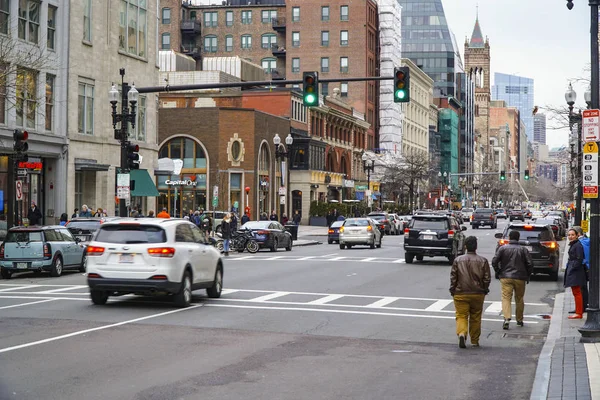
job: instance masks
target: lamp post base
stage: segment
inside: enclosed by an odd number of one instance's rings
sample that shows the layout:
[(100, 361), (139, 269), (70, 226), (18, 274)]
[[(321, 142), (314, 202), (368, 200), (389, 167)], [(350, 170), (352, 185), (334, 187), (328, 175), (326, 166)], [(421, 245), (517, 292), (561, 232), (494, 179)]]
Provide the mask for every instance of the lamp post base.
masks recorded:
[(582, 327), (578, 329), (581, 334), (580, 342), (585, 343), (600, 343), (600, 309), (588, 309), (587, 314), (587, 318), (585, 323)]

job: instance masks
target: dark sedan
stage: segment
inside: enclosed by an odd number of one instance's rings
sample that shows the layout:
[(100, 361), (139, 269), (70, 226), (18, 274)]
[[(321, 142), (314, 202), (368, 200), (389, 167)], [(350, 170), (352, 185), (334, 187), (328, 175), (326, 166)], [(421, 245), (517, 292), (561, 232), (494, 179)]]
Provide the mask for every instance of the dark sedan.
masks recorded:
[(278, 221), (250, 221), (242, 225), (241, 229), (246, 229), (251, 230), (254, 234), (255, 239), (258, 243), (260, 248), (267, 248), (274, 252), (279, 248), (285, 248), (287, 252), (292, 250), (292, 236)]
[(328, 244), (331, 244), (335, 242), (339, 243), (339, 231), (340, 227), (344, 224), (344, 221), (336, 221), (331, 224), (331, 225), (328, 230)]

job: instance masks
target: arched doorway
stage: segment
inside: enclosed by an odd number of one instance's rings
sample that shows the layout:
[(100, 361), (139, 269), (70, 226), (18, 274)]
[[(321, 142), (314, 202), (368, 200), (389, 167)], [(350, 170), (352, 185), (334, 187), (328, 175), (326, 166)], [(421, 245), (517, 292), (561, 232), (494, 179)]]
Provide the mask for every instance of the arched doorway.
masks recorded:
[(181, 159), (184, 163), (180, 175), (157, 175), (157, 187), (159, 192), (157, 213), (165, 207), (172, 217), (180, 217), (186, 215), (190, 210), (207, 209), (207, 192), (208, 160), (204, 146), (196, 140), (188, 137), (173, 137), (163, 144), (159, 150), (159, 158)]
[(301, 216), (303, 215), (302, 206), (302, 191), (298, 190), (293, 190), (292, 193), (292, 203), (291, 216), (289, 216), (290, 220), (293, 220), (293, 216), (294, 216), (297, 210)]
[(260, 214), (264, 212), (269, 215), (272, 208), (270, 192), (271, 184), (271, 159), (270, 150), (267, 142), (263, 141), (260, 146), (258, 160), (258, 168), (257, 197), (258, 202), (257, 209), (257, 219), (259, 218)]

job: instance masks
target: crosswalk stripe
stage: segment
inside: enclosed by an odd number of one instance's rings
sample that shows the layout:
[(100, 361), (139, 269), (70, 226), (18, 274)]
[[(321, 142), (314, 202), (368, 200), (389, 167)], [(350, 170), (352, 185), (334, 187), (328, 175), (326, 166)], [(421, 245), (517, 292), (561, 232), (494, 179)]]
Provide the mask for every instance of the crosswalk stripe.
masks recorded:
[(398, 259), (394, 261), (392, 262), (394, 263), (405, 263), (405, 259)]
[(313, 301), (311, 301), (305, 304), (316, 305), (322, 305), (338, 299), (344, 297), (343, 295), (329, 295)]
[(490, 313), (499, 314), (502, 310), (502, 303), (497, 301), (493, 301), (491, 305), (486, 308), (484, 312), (486, 313)]
[(337, 261), (345, 259), (347, 257), (335, 257), (333, 258), (327, 260), (329, 261)]
[(4, 292), (15, 291), (25, 289), (35, 288), (43, 285), (26, 285), (24, 286), (19, 286), (2, 289), (0, 289), (0, 292)]
[(290, 294), (289, 292), (275, 292), (273, 293), (251, 299), (250, 301), (255, 302), (263, 302), (280, 297)]
[(399, 298), (397, 297), (385, 297), (372, 303), (367, 305), (366, 307), (369, 308), (380, 308), (399, 300)]
[(63, 292), (72, 290), (77, 289), (87, 288), (89, 286), (85, 285), (74, 285), (74, 286), (62, 288), (54, 289), (43, 291), (38, 292), (38, 293), (43, 294), (49, 294)]
[(369, 262), (377, 259), (378, 258), (370, 257), (369, 258), (365, 258), (360, 261), (364, 262)]
[(305, 257), (299, 258), (298, 261), (301, 261), (313, 259), (316, 257), (314, 256), (307, 256)]
[(441, 311), (447, 306), (453, 302), (453, 300), (439, 300), (434, 303), (426, 308), (425, 311)]
[(235, 293), (240, 291), (236, 289), (222, 289), (221, 293), (222, 295), (226, 294), (230, 294)]

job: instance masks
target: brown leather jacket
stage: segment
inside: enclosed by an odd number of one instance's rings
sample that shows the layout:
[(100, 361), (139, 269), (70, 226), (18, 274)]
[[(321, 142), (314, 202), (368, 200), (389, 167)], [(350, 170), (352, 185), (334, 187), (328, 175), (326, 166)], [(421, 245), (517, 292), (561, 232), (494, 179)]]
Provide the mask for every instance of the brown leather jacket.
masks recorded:
[(466, 254), (458, 257), (454, 260), (451, 271), (451, 281), (450, 292), (452, 295), (457, 294), (487, 294), (489, 291), (489, 287), (491, 280), (490, 267), (487, 259), (474, 253), (469, 252)]

